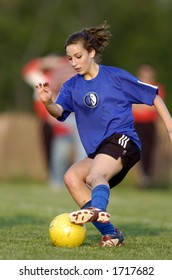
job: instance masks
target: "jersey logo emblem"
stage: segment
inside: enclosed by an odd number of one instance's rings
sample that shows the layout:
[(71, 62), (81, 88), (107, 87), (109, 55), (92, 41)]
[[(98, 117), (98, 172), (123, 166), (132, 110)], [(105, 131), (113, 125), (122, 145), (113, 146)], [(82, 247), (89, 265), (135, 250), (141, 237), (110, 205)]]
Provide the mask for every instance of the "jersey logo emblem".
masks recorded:
[(88, 107), (93, 108), (97, 107), (99, 100), (97, 94), (94, 92), (88, 92), (84, 97), (84, 102)]

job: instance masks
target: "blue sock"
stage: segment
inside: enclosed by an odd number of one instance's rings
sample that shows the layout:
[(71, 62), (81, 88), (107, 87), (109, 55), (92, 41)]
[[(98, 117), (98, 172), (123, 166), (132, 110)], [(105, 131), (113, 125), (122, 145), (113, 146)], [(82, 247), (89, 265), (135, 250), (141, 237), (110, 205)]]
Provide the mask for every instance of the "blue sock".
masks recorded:
[(106, 211), (107, 206), (109, 198), (110, 192), (110, 190), (108, 186), (102, 184), (97, 186), (93, 189), (92, 194), (91, 207), (95, 207), (100, 209)]
[[(109, 222), (105, 224), (98, 222), (94, 221), (96, 222), (92, 222), (92, 223), (102, 235), (112, 235), (116, 234), (116, 230), (114, 226)], [(84, 209), (91, 207), (91, 201), (89, 201), (81, 208)]]
[(92, 222), (92, 223), (102, 235), (114, 235), (116, 234), (116, 230), (112, 223), (109, 222), (105, 224), (106, 223), (102, 223), (95, 221), (96, 222)]

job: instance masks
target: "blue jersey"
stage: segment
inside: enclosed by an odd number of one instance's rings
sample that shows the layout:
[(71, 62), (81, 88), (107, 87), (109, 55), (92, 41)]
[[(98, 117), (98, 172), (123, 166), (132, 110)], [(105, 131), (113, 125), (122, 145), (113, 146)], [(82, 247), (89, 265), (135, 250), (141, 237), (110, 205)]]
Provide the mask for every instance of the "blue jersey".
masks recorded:
[(143, 83), (133, 76), (124, 70), (114, 67), (100, 65), (98, 75), (94, 78), (90, 80), (85, 80), (82, 76), (78, 74), (66, 82), (64, 84), (61, 89), (56, 101), (54, 101), (63, 107), (64, 111), (62, 115), (58, 120), (63, 121), (68, 117), (71, 112), (75, 113), (76, 122), (81, 141), (87, 154), (88, 155), (96, 151), (96, 150), (103, 140), (112, 135), (117, 133), (124, 134), (137, 144), (140, 149), (142, 147), (138, 136), (134, 128), (134, 121), (132, 113), (132, 104), (146, 104), (151, 106), (157, 93), (158, 89), (157, 87)]

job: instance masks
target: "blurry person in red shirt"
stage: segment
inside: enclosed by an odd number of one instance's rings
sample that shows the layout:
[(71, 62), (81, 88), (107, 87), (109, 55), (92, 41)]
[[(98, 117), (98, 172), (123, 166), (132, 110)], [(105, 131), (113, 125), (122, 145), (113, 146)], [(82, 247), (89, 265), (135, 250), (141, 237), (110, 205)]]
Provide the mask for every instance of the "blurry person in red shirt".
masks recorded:
[[(142, 144), (142, 148), (141, 159), (137, 166), (137, 183), (138, 187), (142, 189), (149, 188), (152, 184), (152, 170), (154, 162), (154, 156), (156, 144), (156, 135), (157, 137), (156, 123), (158, 119), (158, 115), (153, 105), (152, 107), (142, 104), (133, 104), (133, 113), (135, 124), (135, 128), (138, 134)], [(153, 66), (149, 64), (142, 64), (138, 69), (137, 76), (142, 82), (158, 86), (159, 90), (158, 93), (164, 101), (165, 98), (165, 91), (164, 87), (160, 84), (156, 82), (156, 72)]]
[[(33, 104), (34, 110), (36, 114), (41, 120), (43, 124), (43, 140), (45, 147), (48, 167), (49, 169), (49, 181), (52, 187), (55, 189), (64, 185), (63, 177), (66, 170), (74, 161), (80, 157), (85, 156), (83, 150), (79, 147), (82, 147), (76, 133), (74, 116), (70, 116), (68, 122), (63, 123), (56, 120), (48, 113), (35, 90), (35, 85), (39, 82), (43, 83), (48, 82), (50, 86), (53, 93), (54, 102), (58, 94), (63, 83), (70, 78), (77, 74), (73, 68), (69, 63), (65, 56), (49, 55), (48, 56), (35, 58), (30, 61), (23, 67), (22, 71), (22, 75), (24, 79), (28, 84), (32, 86), (34, 90), (33, 99)], [(76, 151), (80, 151), (79, 155)]]

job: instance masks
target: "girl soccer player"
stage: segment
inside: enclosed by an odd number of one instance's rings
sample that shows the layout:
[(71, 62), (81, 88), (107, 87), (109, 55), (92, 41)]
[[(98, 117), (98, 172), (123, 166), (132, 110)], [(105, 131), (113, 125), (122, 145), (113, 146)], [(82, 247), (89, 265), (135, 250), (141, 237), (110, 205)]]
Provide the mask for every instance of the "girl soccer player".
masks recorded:
[(55, 102), (52, 101), (52, 93), (48, 83), (41, 83), (36, 86), (39, 95), (49, 113), (60, 121), (65, 121), (71, 112), (75, 113), (77, 128), (83, 145), (87, 154), (87, 157), (71, 166), (64, 176), (64, 180), (67, 187), (73, 198), (81, 209), (70, 213), (69, 217), (71, 222), (77, 224), (92, 222), (102, 235), (100, 246), (119, 246), (124, 244), (124, 237), (122, 233), (119, 229), (114, 227), (110, 221), (110, 214), (106, 212), (110, 193), (110, 189), (120, 183), (132, 167), (139, 161), (141, 145), (139, 138), (134, 128), (132, 112), (132, 104), (140, 104), (154, 105), (161, 117), (165, 125), (170, 138), (172, 142), (172, 119), (168, 110), (161, 98), (158, 95), (158, 88), (140, 81), (135, 77), (122, 69), (114, 67), (101, 65), (97, 63), (96, 58), (101, 55), (104, 49), (109, 43), (111, 35), (108, 24), (106, 22), (98, 27), (86, 28), (69, 36), (65, 44), (66, 54), (70, 63), (77, 72), (75, 76), (64, 83)]

